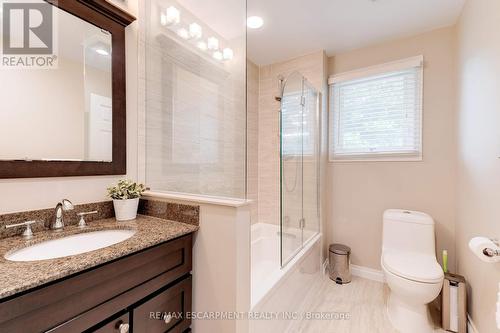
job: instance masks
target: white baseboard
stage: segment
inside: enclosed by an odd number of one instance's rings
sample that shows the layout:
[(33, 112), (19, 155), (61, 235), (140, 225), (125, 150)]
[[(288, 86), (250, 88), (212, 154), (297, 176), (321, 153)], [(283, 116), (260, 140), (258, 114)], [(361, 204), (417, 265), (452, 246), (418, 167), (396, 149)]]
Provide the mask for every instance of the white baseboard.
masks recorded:
[(469, 314), (467, 314), (467, 332), (470, 333), (479, 333), (479, 332), (475, 326)]
[[(384, 283), (385, 281), (384, 275), (382, 271), (362, 266), (350, 264), (352, 275), (360, 277), (367, 279)], [(328, 274), (328, 257), (323, 263), (322, 267), (324, 275)]]
[(363, 266), (353, 265), (351, 263), (351, 271), (352, 275), (360, 277), (367, 279), (384, 283), (385, 281), (384, 275), (382, 271)]

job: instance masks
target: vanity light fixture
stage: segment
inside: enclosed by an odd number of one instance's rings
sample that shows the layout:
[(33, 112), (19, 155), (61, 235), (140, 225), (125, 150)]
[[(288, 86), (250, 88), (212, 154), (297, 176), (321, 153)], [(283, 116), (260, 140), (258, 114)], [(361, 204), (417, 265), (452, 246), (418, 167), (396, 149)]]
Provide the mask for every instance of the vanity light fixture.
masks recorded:
[(184, 28), (180, 28), (182, 29), (177, 30), (177, 35), (183, 39), (188, 40), (190, 36), (188, 30)]
[(165, 26), (170, 25), (174, 25), (180, 23), (180, 11), (176, 8), (177, 7), (171, 6), (167, 8), (166, 13), (162, 13), (160, 17), (160, 21), (161, 25)]
[(232, 49), (230, 48), (224, 48), (223, 53), (223, 59), (226, 60), (232, 60), (234, 56), (234, 53)]
[(247, 27), (251, 29), (257, 29), (261, 28), (264, 24), (264, 21), (262, 17), (256, 16), (252, 16), (247, 18)]
[(202, 37), (202, 28), (199, 24), (195, 23), (191, 23), (189, 26), (189, 34), (191, 38), (198, 39)]
[(213, 58), (220, 61), (223, 60), (223, 53), (221, 51), (217, 51), (213, 53)]
[(214, 37), (209, 37), (207, 41), (207, 45), (209, 50), (218, 50), (219, 48), (219, 41), (218, 39)]
[(160, 23), (162, 26), (166, 26), (167, 24), (167, 18), (166, 14), (162, 13), (160, 15)]
[(208, 49), (207, 43), (203, 41), (199, 41), (197, 44), (197, 46), (200, 50), (205, 51)]

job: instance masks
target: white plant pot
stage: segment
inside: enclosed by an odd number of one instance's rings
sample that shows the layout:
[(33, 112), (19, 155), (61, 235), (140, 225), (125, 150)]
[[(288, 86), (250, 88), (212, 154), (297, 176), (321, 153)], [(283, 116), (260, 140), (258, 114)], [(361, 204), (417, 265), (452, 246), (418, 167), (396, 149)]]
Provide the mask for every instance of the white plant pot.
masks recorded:
[(133, 199), (119, 200), (113, 199), (116, 221), (126, 221), (136, 219), (137, 215), (138, 208), (139, 202), (139, 198)]

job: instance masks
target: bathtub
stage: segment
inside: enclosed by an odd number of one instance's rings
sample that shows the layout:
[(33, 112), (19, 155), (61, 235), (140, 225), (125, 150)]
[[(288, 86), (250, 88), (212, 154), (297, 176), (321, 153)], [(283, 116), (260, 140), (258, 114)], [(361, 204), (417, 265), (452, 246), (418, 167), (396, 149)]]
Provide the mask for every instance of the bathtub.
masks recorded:
[[(321, 234), (304, 230), (304, 237), (306, 241), (303, 247), (292, 253), (288, 250), (295, 249), (302, 241), (302, 234), (300, 229), (293, 229), (287, 228), (284, 238), (284, 247), (287, 254), (294, 257), (282, 268), (280, 264), (280, 230), (279, 225), (275, 225), (263, 223), (256, 223), (251, 226), (251, 307), (253, 312), (291, 312), (298, 311), (302, 301), (315, 283), (320, 280), (321, 272)], [(250, 332), (277, 331), (284, 331), (287, 322), (278, 320), (254, 321), (250, 323)]]

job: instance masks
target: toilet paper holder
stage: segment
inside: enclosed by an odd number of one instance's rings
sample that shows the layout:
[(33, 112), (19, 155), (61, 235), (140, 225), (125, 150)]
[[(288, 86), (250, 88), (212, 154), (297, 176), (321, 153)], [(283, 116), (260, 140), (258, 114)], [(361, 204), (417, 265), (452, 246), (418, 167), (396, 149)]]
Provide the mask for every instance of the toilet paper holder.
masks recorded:
[[(483, 249), (483, 254), (491, 258), (500, 256), (500, 250), (486, 247), (486, 248)], [(490, 239), (497, 247), (499, 246), (499, 242), (497, 238), (490, 238)]]
[(482, 237), (473, 237), (469, 242), (469, 247), (472, 252), (482, 261), (492, 263), (496, 263), (500, 262), (500, 248), (498, 239), (494, 238)]

